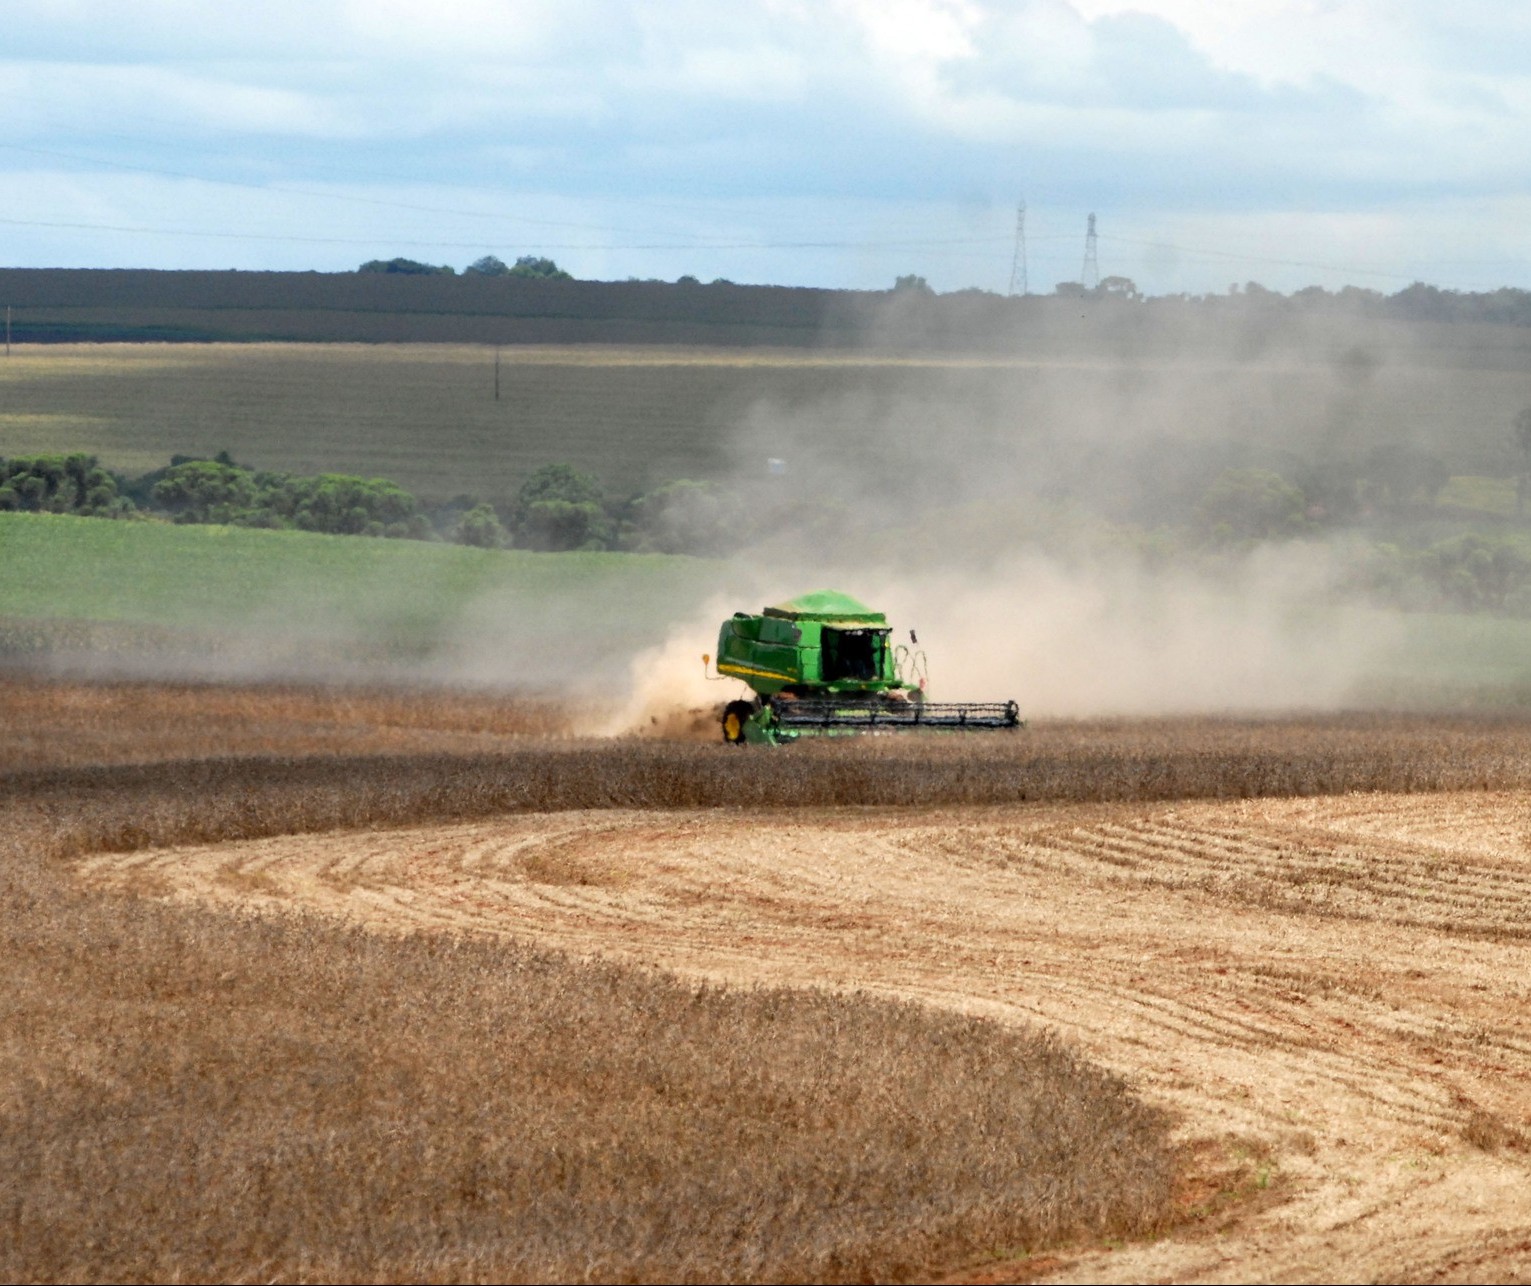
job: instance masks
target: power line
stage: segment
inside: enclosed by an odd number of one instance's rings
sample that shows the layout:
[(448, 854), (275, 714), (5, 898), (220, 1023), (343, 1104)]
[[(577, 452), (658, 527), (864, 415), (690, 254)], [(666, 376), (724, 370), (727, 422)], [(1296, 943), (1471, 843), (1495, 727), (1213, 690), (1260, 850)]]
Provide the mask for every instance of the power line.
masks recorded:
[[(343, 245), (375, 245), (379, 242), (415, 248), (484, 249), (485, 241), (405, 240), (384, 234), (365, 237), (323, 237), (231, 232), (215, 232), (193, 229), (0, 218), (0, 225), (124, 233), (140, 235), (189, 237), (224, 240)], [(560, 243), (537, 242), (536, 247), (545, 250), (750, 250), (809, 249), (925, 249), (952, 246), (990, 246), (1007, 238), (993, 236), (985, 237), (883, 242), (855, 241), (708, 242)]]
[[(637, 238), (646, 235), (637, 230), (566, 219), (543, 219), (501, 212), (428, 205), (330, 191), (205, 176), (185, 171), (101, 159), (22, 144), (0, 141), (0, 149), (119, 170), (267, 194), (304, 197), (406, 212), (500, 221), (506, 224), (581, 230)], [(709, 241), (703, 238), (603, 243), (537, 243), (548, 249), (895, 249), (921, 249), (926, 247), (991, 245), (1010, 239), (997, 235), (956, 238), (908, 238), (883, 241), (851, 240)], [(260, 234), (237, 235), (189, 230), (0, 219), (11, 226), (37, 226), (140, 233), (148, 235), (185, 235), (216, 239), (281, 240), (315, 244), (369, 244), (378, 238), (329, 238), (264, 236)], [(483, 246), (483, 242), (416, 240), (396, 244), (458, 248)], [(1030, 236), (1031, 241), (1066, 240), (1064, 234)], [(642, 203), (641, 199), (622, 197), (623, 205)], [(673, 203), (662, 203), (673, 209), (697, 209)]]
[(1106, 242), (1175, 252), (1197, 257), (1292, 267), (1298, 267), (1345, 273), (1352, 275), (1411, 281), (1419, 279), (1417, 274), (1392, 272), (1337, 264), (1279, 258), (1236, 252), (1196, 249), (1162, 241), (1112, 236), (1106, 236)]

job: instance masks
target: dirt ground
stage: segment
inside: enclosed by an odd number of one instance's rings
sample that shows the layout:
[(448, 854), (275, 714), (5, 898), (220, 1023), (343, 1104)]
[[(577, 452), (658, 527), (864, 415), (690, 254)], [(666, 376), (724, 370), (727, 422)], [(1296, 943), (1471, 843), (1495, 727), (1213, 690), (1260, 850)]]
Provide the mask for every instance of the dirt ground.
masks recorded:
[[(1155, 1243), (1083, 1248), (1038, 1262), (983, 1267), (971, 1281), (1020, 1275), (1060, 1281), (1525, 1280), (1531, 1273), (1531, 1026), (1525, 1018), (1531, 982), (1531, 793), (1480, 792), (1139, 805), (1039, 805), (898, 812), (844, 809), (779, 816), (720, 811), (557, 813), (458, 826), (296, 837), (88, 858), (79, 876), (93, 886), (234, 906), (318, 909), (390, 931), (441, 930), (502, 935), (738, 983), (773, 982), (874, 990), (1060, 1030), (1180, 1118), (1180, 1136), (1207, 1158), (1208, 1189), (1183, 1225)], [(1217, 1191), (1219, 1169), (1238, 1178), (1239, 1191)]]

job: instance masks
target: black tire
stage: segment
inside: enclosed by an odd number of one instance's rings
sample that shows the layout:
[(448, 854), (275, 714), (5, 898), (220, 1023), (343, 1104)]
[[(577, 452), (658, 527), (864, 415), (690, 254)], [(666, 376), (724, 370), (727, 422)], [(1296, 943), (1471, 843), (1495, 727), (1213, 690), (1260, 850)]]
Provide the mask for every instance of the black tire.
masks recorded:
[(755, 706), (748, 701), (738, 700), (729, 703), (725, 708), (721, 721), (724, 739), (728, 744), (745, 745), (745, 725), (755, 713)]

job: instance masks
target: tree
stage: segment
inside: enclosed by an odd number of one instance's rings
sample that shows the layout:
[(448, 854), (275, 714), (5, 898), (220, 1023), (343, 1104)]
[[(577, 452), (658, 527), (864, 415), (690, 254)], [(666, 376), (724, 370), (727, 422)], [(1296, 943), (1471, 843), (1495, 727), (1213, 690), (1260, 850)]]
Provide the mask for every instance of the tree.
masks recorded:
[(0, 510), (70, 514), (79, 516), (122, 517), (135, 512), (131, 501), (118, 494), (117, 479), (99, 465), (96, 457), (80, 453), (65, 455), (40, 456), (0, 461)]
[(610, 547), (612, 531), (604, 509), (602, 488), (597, 480), (565, 463), (553, 463), (540, 468), (527, 478), (518, 492), (516, 500), (517, 543), (524, 548), (547, 551), (558, 551)]
[(1522, 597), (1531, 568), (1525, 556), (1511, 542), (1490, 540), (1476, 534), (1468, 534), (1441, 543), (1427, 551), (1422, 561), (1428, 574), (1451, 604), (1463, 610), (1505, 610), (1513, 599)]
[(528, 476), (517, 493), (517, 506), (524, 508), (539, 501), (559, 500), (575, 503), (602, 503), (603, 493), (600, 483), (594, 476), (577, 470), (567, 463), (551, 463), (541, 467)]
[(173, 465), (153, 486), (151, 494), (154, 503), (172, 514), (177, 523), (245, 524), (262, 504), (263, 499), (253, 471), (220, 461), (195, 460)]
[(512, 272), (511, 268), (495, 255), (485, 255), (466, 267), (464, 271), (464, 275), (499, 276), (506, 276)]
[(429, 524), (418, 512), (415, 497), (390, 480), (324, 473), (313, 477), (283, 477), (271, 497), (271, 508), (291, 525), (301, 530), (334, 534), (421, 538), (429, 537)]
[(455, 269), (448, 265), (435, 266), (400, 257), (389, 260), (372, 260), (362, 264), (357, 271), (363, 273), (416, 275), (455, 275)]
[(519, 530), (519, 543), (525, 548), (547, 552), (559, 552), (579, 550), (601, 550), (609, 548), (611, 539), (610, 524), (600, 506), (592, 503), (575, 503), (559, 500), (542, 500), (529, 505)]
[(934, 293), (924, 277), (916, 274), (909, 274), (896, 277), (893, 289), (896, 292), (910, 291), (928, 294)]
[(257, 471), (219, 460), (189, 460), (166, 469), (151, 488), (152, 501), (182, 523), (220, 523), (247, 527), (290, 528), (331, 534), (426, 538), (432, 534), (412, 495), (391, 481), (330, 474), (309, 477)]
[(1224, 471), (1205, 492), (1197, 508), (1198, 524), (1209, 539), (1217, 543), (1240, 539), (1271, 539), (1298, 534), (1304, 528), (1306, 503), (1302, 492), (1272, 471), (1260, 469), (1230, 469)]
[(509, 533), (500, 521), (493, 507), (487, 503), (479, 503), (463, 514), (453, 535), (454, 543), (483, 548), (505, 548), (510, 542)]
[(738, 545), (740, 510), (730, 495), (714, 483), (681, 479), (667, 484), (642, 497), (633, 504), (631, 528), (623, 543), (639, 552), (717, 556), (731, 551)]
[(526, 278), (566, 280), (572, 280), (571, 274), (559, 268), (552, 259), (527, 255), (518, 257), (514, 266), (508, 269), (507, 275), (515, 277)]

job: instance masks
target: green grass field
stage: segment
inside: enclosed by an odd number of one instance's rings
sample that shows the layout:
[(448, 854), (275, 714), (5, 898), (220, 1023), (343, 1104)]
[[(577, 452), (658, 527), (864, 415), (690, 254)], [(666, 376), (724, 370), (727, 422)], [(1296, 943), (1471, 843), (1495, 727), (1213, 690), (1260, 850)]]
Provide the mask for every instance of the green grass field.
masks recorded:
[(59, 646), (111, 651), (142, 650), (194, 663), (202, 653), (225, 664), (301, 671), (306, 661), (325, 671), (359, 665), (445, 666), (450, 675), (509, 685), (615, 674), (641, 649), (662, 640), (667, 627), (720, 585), (720, 565), (686, 557), (592, 553), (546, 554), (288, 532), (0, 513), (0, 653), (40, 651)]
[[(0, 513), (0, 661), (61, 653), (130, 669), (141, 659), (157, 672), (384, 677), (614, 692), (624, 690), (632, 660), (681, 622), (694, 622), (706, 599), (756, 583), (750, 568), (683, 557), (595, 553), (545, 554), (303, 533)], [(1376, 649), (1374, 671), (1361, 677), (1356, 699), (1396, 707), (1531, 705), (1531, 622), (1521, 618), (1437, 613), (1399, 613), (1313, 604), (1310, 627), (1315, 634), (1392, 640)], [(1038, 676), (1016, 674), (1017, 691), (1027, 691)], [(698, 654), (712, 642), (705, 627), (696, 640)]]
[(1466, 700), (1469, 704), (1510, 703), (1531, 706), (1531, 622), (1522, 618), (1442, 613), (1414, 613), (1401, 615), (1401, 635), (1388, 671), (1378, 675), (1378, 689), (1404, 704), (1430, 704), (1437, 696), (1450, 705)]
[(1515, 517), (1517, 507), (1515, 479), (1508, 477), (1456, 476), (1451, 478), (1438, 497), (1437, 502), (1443, 509), (1451, 509), (1503, 518)]

